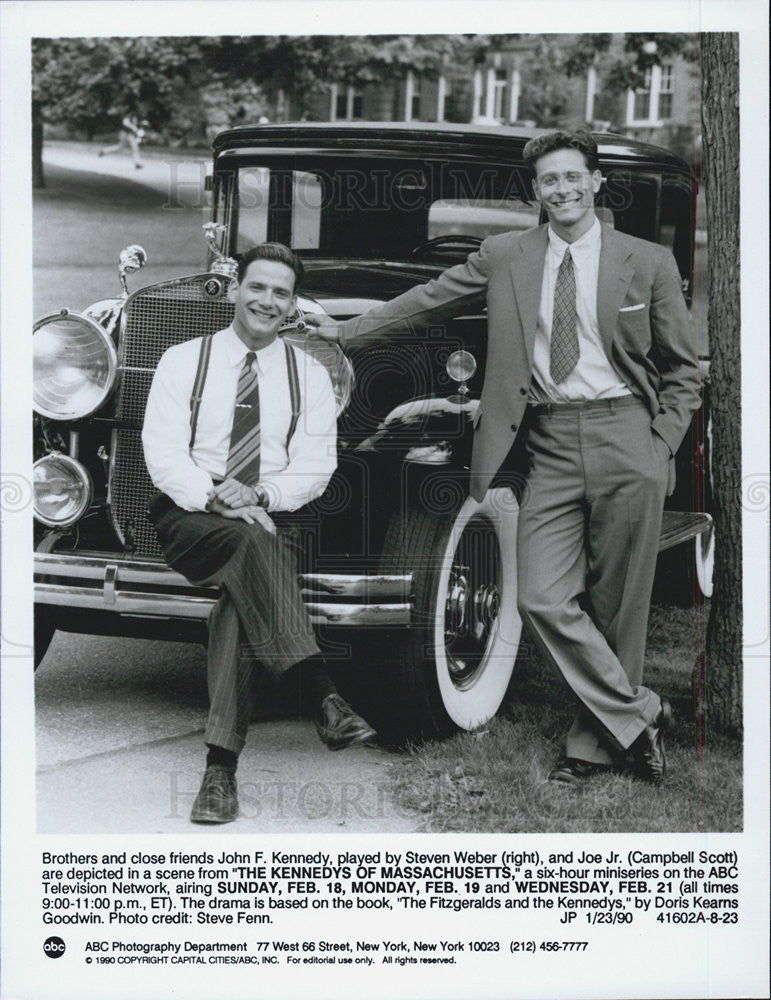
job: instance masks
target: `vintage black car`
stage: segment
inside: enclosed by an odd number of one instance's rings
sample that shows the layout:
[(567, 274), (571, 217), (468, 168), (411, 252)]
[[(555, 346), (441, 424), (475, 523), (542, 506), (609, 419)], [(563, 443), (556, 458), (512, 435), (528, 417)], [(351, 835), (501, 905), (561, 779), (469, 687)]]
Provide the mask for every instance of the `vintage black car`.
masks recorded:
[[(217, 592), (195, 589), (165, 565), (145, 509), (153, 490), (143, 460), (139, 433), (153, 371), (163, 351), (172, 344), (223, 328), (233, 315), (226, 293), (239, 253), (264, 239), (283, 242), (298, 251), (307, 269), (298, 314), (284, 334), (318, 355), (332, 375), (339, 406), (339, 466), (325, 495), (297, 519), (307, 541), (301, 591), (331, 663), (347, 664), (358, 702), (378, 727), (415, 735), (473, 728), (496, 714), (507, 689), (522, 632), (516, 609), (515, 536), (521, 475), (515, 451), (481, 505), (466, 495), (472, 426), (485, 366), (485, 303), (423, 332), (352, 347), (346, 359), (337, 347), (309, 334), (302, 314), (322, 310), (337, 318), (349, 318), (460, 261), (489, 233), (533, 227), (541, 221), (521, 152), (534, 130), (447, 125), (303, 124), (246, 126), (222, 132), (213, 142), (212, 221), (204, 227), (210, 253), (205, 271), (127, 292), (126, 275), (141, 268), (146, 256), (141, 246), (127, 247), (119, 258), (122, 296), (43, 318), (34, 327), (36, 647), (39, 663), (55, 630), (206, 641), (206, 620)], [(618, 135), (597, 134), (603, 178), (597, 213), (620, 230), (670, 246), (680, 267), (684, 296), (690, 301), (693, 270), (695, 184), (690, 166), (669, 152)], [(681, 586), (710, 592), (712, 526), (709, 509), (707, 362), (703, 404), (678, 455), (678, 486), (665, 515), (659, 550), (678, 548)]]

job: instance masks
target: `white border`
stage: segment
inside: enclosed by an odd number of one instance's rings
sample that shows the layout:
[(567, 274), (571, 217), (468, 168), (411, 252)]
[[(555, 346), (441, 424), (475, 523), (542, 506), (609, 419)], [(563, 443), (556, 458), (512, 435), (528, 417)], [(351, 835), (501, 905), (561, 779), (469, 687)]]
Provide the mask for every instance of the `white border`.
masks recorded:
[[(745, 833), (699, 838), (715, 851), (735, 844), (752, 876), (743, 883), (743, 933), (731, 955), (711, 947), (708, 933), (698, 941), (675, 937), (666, 953), (650, 953), (643, 938), (628, 943), (637, 951), (638, 967), (630, 970), (625, 947), (578, 972), (565, 964), (563, 983), (523, 969), (508, 983), (485, 978), (485, 973), (394, 979), (385, 976), (340, 980), (336, 995), (513, 996), (648, 996), (659, 976), (645, 977), (652, 964), (668, 970), (668, 996), (766, 996), (765, 963), (768, 935), (768, 548), (768, 220), (767, 103), (768, 91), (767, 4), (750, 0), (702, 3), (674, 0), (630, 4), (544, 0), (539, 3), (438, 0), (338, 0), (251, 0), (243, 2), (6, 2), (0, 3), (0, 190), (3, 196), (0, 218), (2, 286), (0, 358), (1, 437), (3, 470), (2, 617), (4, 631), (2, 672), (3, 998), (94, 997), (94, 982), (67, 982), (51, 962), (46, 981), (40, 980), (39, 933), (29, 940), (24, 906), (36, 898), (25, 879), (25, 869), (35, 873), (43, 840), (34, 833), (34, 765), (32, 681), (28, 658), (16, 655), (31, 638), (31, 530), (23, 508), (25, 483), (15, 475), (29, 468), (30, 439), (27, 403), (30, 397), (31, 259), (30, 137), (28, 112), (29, 38), (33, 35), (210, 34), (305, 33), (408, 33), (673, 30), (686, 31), (728, 30), (741, 32), (742, 256), (742, 326), (744, 489), (745, 671)], [(173, 976), (144, 977), (124, 985), (116, 975), (113, 996), (139, 996), (134, 983), (145, 983), (140, 995), (206, 996), (206, 987), (178, 972)], [(453, 837), (453, 846), (500, 848), (500, 837)], [(284, 995), (320, 995), (316, 980), (291, 980)], [(112, 837), (108, 848), (96, 838), (70, 838), (80, 850), (121, 848)], [(255, 985), (234, 977), (231, 996), (254, 995)], [(681, 849), (697, 837), (656, 835), (674, 849)], [(374, 849), (372, 839), (358, 838), (334, 849)], [(8, 510), (9, 492), (19, 489), (18, 509)], [(403, 849), (414, 845), (409, 838), (388, 838)], [(73, 847), (60, 837), (56, 849)], [(422, 837), (421, 848), (437, 842)]]

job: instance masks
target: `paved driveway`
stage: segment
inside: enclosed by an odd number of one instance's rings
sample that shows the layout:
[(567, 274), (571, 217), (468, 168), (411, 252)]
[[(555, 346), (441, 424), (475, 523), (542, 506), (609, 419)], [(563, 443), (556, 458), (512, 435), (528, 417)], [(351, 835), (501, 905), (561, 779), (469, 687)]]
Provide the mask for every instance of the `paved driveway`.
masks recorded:
[[(200, 646), (57, 633), (35, 679), (37, 763), (37, 826), (39, 833), (211, 833), (212, 827), (192, 825), (188, 819), (204, 763), (203, 727), (206, 715), (205, 653)], [(321, 744), (311, 721), (279, 716), (268, 691), (258, 686), (256, 717), (239, 765), (241, 815), (235, 823), (218, 828), (226, 833), (327, 832), (409, 832), (417, 828), (418, 817), (401, 809), (389, 793), (389, 772), (400, 763), (398, 755), (383, 749), (362, 747), (332, 753)]]

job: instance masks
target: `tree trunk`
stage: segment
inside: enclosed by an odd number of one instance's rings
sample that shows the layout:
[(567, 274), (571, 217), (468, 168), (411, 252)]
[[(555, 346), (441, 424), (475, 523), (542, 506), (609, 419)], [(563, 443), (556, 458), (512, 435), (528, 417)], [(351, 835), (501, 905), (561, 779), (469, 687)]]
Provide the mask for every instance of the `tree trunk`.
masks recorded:
[(740, 332), (739, 159), (739, 41), (737, 33), (704, 33), (700, 44), (703, 136), (710, 279), (708, 322), (710, 347), (711, 419), (713, 492), (716, 539), (714, 574), (714, 593), (708, 625), (701, 701), (711, 728), (736, 735), (742, 734), (742, 537)]
[(43, 122), (41, 104), (37, 101), (32, 101), (32, 187), (36, 189), (45, 187), (44, 173), (42, 156), (43, 144)]

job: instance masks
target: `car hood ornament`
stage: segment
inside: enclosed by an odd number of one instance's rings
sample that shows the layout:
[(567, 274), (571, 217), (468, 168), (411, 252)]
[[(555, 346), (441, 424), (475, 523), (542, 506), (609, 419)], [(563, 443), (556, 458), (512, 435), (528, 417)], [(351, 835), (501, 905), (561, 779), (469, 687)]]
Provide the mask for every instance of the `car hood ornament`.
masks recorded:
[(225, 256), (219, 247), (218, 242), (227, 229), (225, 225), (207, 221), (202, 227), (207, 244), (214, 259), (209, 270), (215, 273), (221, 274), (229, 278), (236, 278), (237, 262), (232, 258)]
[(124, 299), (129, 295), (126, 280), (126, 275), (137, 271), (144, 267), (147, 262), (147, 254), (142, 246), (134, 244), (126, 247), (120, 252), (118, 264), (118, 271), (122, 289), (122, 295)]

